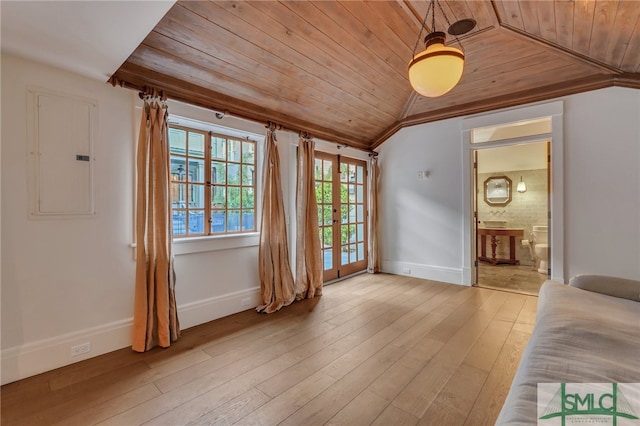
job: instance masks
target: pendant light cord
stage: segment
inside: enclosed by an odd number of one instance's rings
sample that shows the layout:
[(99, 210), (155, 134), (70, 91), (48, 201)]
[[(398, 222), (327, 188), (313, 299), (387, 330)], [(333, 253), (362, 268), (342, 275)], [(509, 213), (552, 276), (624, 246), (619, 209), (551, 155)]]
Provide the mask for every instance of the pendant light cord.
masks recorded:
[(421, 39), (422, 32), (425, 27), (427, 18), (428, 18), (429, 12), (433, 10), (432, 19), (433, 24), (435, 22), (434, 13), (435, 11), (433, 6), (434, 0), (431, 0), (429, 6), (422, 23), (419, 34), (412, 52), (412, 60), (414, 56), (415, 57), (417, 46)]
[[(451, 28), (451, 24), (448, 19), (446, 15), (440, 2), (437, 2), (438, 5), (444, 17), (447, 24), (447, 28)], [(455, 39), (462, 49), (464, 50), (462, 44), (457, 35), (449, 33), (449, 34), (454, 36)]]
[[(422, 22), (419, 34), (412, 52), (412, 58), (415, 57), (417, 47), (419, 43), (422, 38), (422, 33), (425, 28), (426, 22), (428, 18), (429, 13), (431, 12), (432, 18), (431, 32), (435, 32), (435, 4), (437, 4), (448, 26), (451, 27), (451, 24), (442, 6), (439, 1), (435, 0), (431, 0), (428, 7), (427, 11)], [(460, 40), (456, 34), (450, 34), (453, 35), (456, 41), (461, 48), (464, 49)]]
[[(430, 6), (432, 10), (432, 23), (431, 32), (435, 32), (436, 31), (435, 26), (435, 11), (434, 0), (431, 0), (431, 2)], [(442, 12), (442, 7), (438, 2), (438, 7), (439, 5)]]

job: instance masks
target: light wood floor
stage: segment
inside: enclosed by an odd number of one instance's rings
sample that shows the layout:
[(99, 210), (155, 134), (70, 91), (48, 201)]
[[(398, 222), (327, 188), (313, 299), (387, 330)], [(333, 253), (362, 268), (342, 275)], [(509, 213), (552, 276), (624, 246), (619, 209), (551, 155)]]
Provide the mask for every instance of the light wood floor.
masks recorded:
[(223, 425), (229, 424), (300, 425), (494, 425), (533, 326), (537, 297), (479, 288), (465, 287), (405, 277), (380, 274), (362, 275), (325, 287), (323, 297), (295, 303), (270, 316), (247, 311), (183, 331), (183, 337), (168, 349), (156, 349), (140, 355), (125, 349), (1, 387), (2, 425)]

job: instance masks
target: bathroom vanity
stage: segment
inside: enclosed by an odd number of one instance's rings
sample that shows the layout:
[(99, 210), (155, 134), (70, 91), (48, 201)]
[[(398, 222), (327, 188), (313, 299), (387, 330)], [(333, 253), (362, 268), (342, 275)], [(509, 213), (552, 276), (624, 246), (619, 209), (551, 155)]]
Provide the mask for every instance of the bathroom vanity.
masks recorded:
[[(492, 264), (510, 264), (519, 265), (519, 261), (516, 257), (516, 238), (518, 237), (522, 238), (524, 234), (524, 230), (521, 228), (478, 228), (477, 231), (480, 238), (481, 250), (479, 260), (491, 263)], [(509, 258), (498, 258), (496, 254), (498, 243), (498, 237), (509, 237)], [(487, 236), (490, 236), (491, 246), (491, 257), (487, 257)]]

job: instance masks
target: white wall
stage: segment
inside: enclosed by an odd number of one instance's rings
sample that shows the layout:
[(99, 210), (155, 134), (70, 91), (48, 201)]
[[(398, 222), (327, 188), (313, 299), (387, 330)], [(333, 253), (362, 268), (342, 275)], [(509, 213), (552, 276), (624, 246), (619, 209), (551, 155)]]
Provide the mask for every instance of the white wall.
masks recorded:
[[(106, 345), (118, 344), (127, 333), (120, 322), (131, 317), (134, 267), (130, 245), (132, 241), (132, 183), (133, 96), (129, 92), (42, 65), (3, 55), (2, 60), (2, 230), (2, 378), (4, 382), (35, 373), (43, 366), (71, 361), (70, 346), (78, 343), (76, 333), (105, 333)], [(27, 160), (27, 86), (98, 100), (98, 132), (94, 147), (94, 172), (95, 216), (90, 218), (37, 220), (28, 220)], [(105, 347), (96, 340), (92, 354), (103, 352)], [(65, 349), (58, 346), (61, 341), (65, 342)]]
[(612, 88), (568, 97), (565, 104), (565, 245), (565, 264), (570, 276), (580, 273), (592, 272), (640, 279), (640, 90)]
[[(451, 119), (403, 129), (380, 147), (379, 163), (381, 176), (380, 192), (381, 246), (382, 267), (384, 271), (427, 278), (456, 283), (462, 283), (461, 252), (460, 242), (462, 238), (462, 190), (462, 149), (459, 120)], [(428, 178), (418, 179), (418, 171), (428, 171)]]
[[(2, 384), (130, 345), (135, 266), (133, 259), (133, 211), (134, 157), (139, 113), (137, 93), (37, 63), (11, 56), (2, 55), (2, 241)], [(95, 163), (95, 216), (87, 218), (29, 220), (27, 212), (27, 86), (98, 100), (98, 132), (94, 147)], [(256, 306), (259, 298), (257, 267), (257, 234), (236, 239), (176, 244), (176, 296), (182, 328), (188, 327)], [(265, 127), (225, 117), (219, 124), (245, 127), (250, 131), (264, 132)], [(89, 354), (71, 358), (71, 346), (91, 342), (92, 350)], [(171, 111), (184, 112), (186, 107), (171, 105)], [(188, 112), (194, 115), (203, 114), (192, 107)]]
[[(564, 270), (567, 277), (582, 273), (600, 273), (640, 279), (640, 91), (632, 89), (610, 88), (564, 98), (564, 164), (555, 164), (564, 170), (565, 249)], [(462, 181), (463, 167), (468, 167), (462, 160), (461, 118), (404, 128), (380, 147), (381, 189), (381, 223), (383, 270), (390, 272), (411, 275), (458, 284), (462, 283), (463, 258), (462, 233), (464, 196)], [(427, 180), (418, 180), (416, 173), (420, 170), (431, 170)]]

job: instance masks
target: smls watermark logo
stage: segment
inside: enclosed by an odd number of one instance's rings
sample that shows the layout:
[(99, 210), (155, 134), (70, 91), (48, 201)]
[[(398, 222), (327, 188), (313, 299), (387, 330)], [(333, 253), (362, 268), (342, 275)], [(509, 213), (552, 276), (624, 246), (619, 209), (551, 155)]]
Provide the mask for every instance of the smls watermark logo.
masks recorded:
[(604, 425), (623, 426), (640, 425), (640, 383), (539, 383), (537, 390), (538, 425), (550, 426), (583, 425)]

